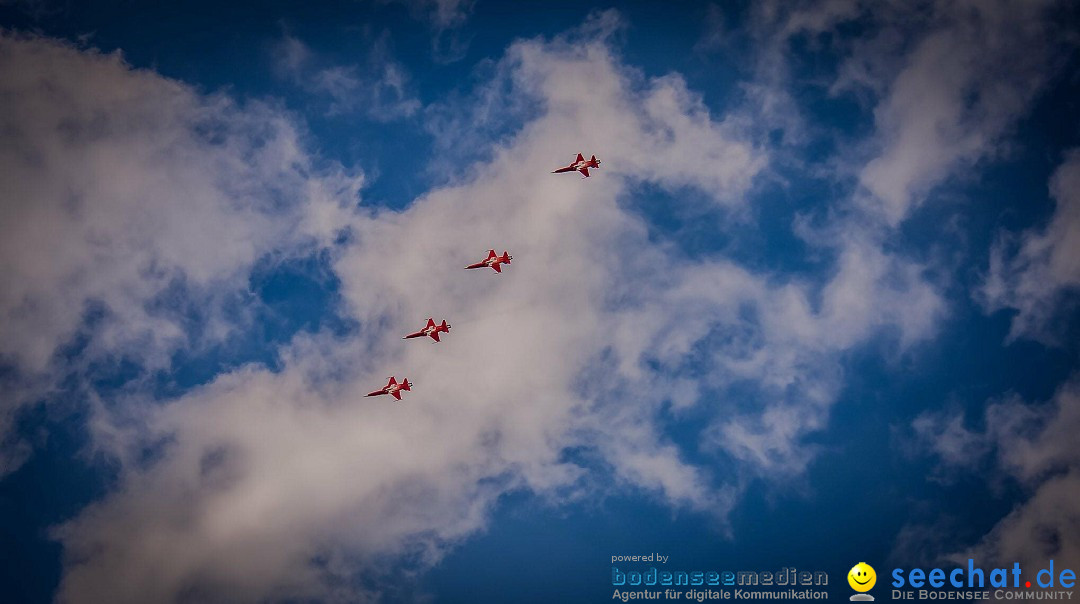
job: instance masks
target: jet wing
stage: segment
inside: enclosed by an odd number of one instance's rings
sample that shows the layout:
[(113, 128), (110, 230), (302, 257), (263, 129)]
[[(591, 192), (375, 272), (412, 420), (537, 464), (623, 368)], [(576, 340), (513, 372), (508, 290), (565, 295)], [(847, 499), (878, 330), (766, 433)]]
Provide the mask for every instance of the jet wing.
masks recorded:
[(395, 391), (390, 394), (395, 398), (395, 399), (400, 401), (401, 400), (401, 396), (400, 391)]
[(578, 153), (576, 158), (576, 162), (583, 162), (584, 160), (584, 158), (582, 154), (580, 153)]
[(434, 331), (429, 334), (430, 337), (434, 339), (435, 342), (439, 342), (441, 340), (437, 331)]
[(499, 263), (493, 263), (490, 267), (496, 271), (494, 272), (501, 273), (501, 267)]
[(588, 167), (583, 167), (578, 170), (583, 174), (583, 177), (589, 177), (589, 172)]

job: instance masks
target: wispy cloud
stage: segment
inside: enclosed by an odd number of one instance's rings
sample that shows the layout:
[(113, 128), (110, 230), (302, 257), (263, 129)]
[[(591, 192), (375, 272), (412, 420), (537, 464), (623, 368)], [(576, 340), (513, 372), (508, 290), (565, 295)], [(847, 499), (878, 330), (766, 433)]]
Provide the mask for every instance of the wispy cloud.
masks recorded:
[[(1067, 4), (1053, 0), (980, 2), (866, 2), (858, 0), (827, 0), (807, 2), (765, 2), (756, 4), (750, 14), (750, 36), (756, 48), (756, 81), (749, 90), (785, 109), (772, 119), (783, 119), (801, 106), (793, 100), (794, 90), (811, 85), (835, 97), (852, 95), (873, 112), (874, 134), (867, 140), (843, 141), (853, 147), (840, 154), (843, 179), (856, 166), (854, 174), (860, 187), (857, 200), (864, 210), (894, 228), (923, 204), (936, 187), (982, 163), (1007, 154), (1006, 135), (1064, 64), (1064, 59), (1079, 41), (1057, 17)], [(805, 44), (839, 58), (836, 68), (809, 76), (791, 72), (787, 59)], [(706, 49), (725, 37), (723, 19), (715, 16), (701, 43)]]
[(1009, 308), (1018, 311), (1012, 322), (1009, 338), (1026, 337), (1053, 344), (1060, 344), (1061, 324), (1069, 321), (1069, 312), (1076, 308), (1075, 292), (1080, 288), (1080, 152), (1074, 150), (1068, 154), (1051, 179), (1050, 192), (1057, 204), (1047, 226), (1015, 234), (1002, 234), (991, 253), (989, 271), (983, 287), (977, 297), (989, 311)]
[[(912, 43), (888, 26), (877, 37), (877, 47), (865, 47), (848, 71), (871, 75), (871, 79), (852, 80), (852, 85), (868, 84), (873, 88), (872, 74), (890, 70), (890, 55), (899, 51), (905, 58), (884, 86), (884, 95), (875, 108), (879, 153), (863, 168), (859, 181), (871, 195), (865, 202), (878, 208), (886, 219), (895, 224), (923, 202), (930, 191), (951, 176), (1003, 153), (1002, 139), (1060, 66), (1063, 36), (1056, 35), (1058, 27), (1052, 17), (1054, 2), (1018, 2), (974, 3), (934, 2), (929, 8), (929, 18), (920, 26), (921, 34)], [(905, 15), (921, 22), (920, 8), (913, 8), (910, 14), (889, 16), (888, 23), (905, 23)]]
[[(201, 95), (183, 84), (129, 68), (120, 55), (78, 50), (40, 37), (0, 36), (0, 105), (0, 171), (5, 183), (0, 211), (0, 359), (17, 373), (11, 388), (5, 388), (4, 406), (9, 412), (47, 392), (71, 366), (64, 349), (80, 335), (84, 352), (74, 360), (132, 358), (148, 368), (168, 368), (172, 352), (220, 339), (239, 326), (221, 310), (227, 301), (245, 293), (250, 269), (263, 255), (294, 253), (332, 234), (332, 225), (314, 222), (319, 214), (300, 211), (356, 193), (362, 180), (335, 167), (318, 168), (300, 150), (301, 132), (281, 114), (257, 102), (242, 108), (224, 95)], [(193, 334), (174, 305), (156, 303), (178, 291), (204, 316), (202, 331)]]
[(451, 28), (461, 26), (466, 21), (474, 6), (476, 0), (413, 0), (413, 4), (417, 5), (421, 11), (427, 13), (433, 25), (441, 29)]
[(1019, 561), (1024, 567), (1038, 568), (1051, 558), (1064, 567), (1075, 567), (1080, 561), (1080, 514), (1073, 503), (1080, 495), (1080, 453), (1075, 445), (1075, 434), (1080, 428), (1080, 376), (1073, 375), (1047, 403), (1030, 404), (1012, 395), (987, 406), (985, 414), (985, 429), (978, 431), (966, 427), (960, 415), (925, 414), (916, 419), (913, 426), (918, 436), (948, 469), (966, 470), (989, 456), (1000, 473), (1016, 481), (1027, 493), (1026, 499), (997, 523), (991, 531), (969, 549), (955, 553), (954, 558), (961, 561), (973, 557), (987, 565)]
[[(797, 101), (796, 84), (816, 86), (833, 98), (851, 95), (874, 116), (869, 137), (846, 140), (833, 165), (833, 179), (842, 184), (854, 180), (851, 206), (821, 221), (842, 233), (854, 228), (864, 246), (846, 259), (861, 262), (886, 248), (920, 207), (933, 202), (935, 190), (954, 179), (971, 177), (975, 168), (1010, 154), (1010, 133), (1060, 71), (1069, 52), (1076, 49), (1077, 39), (1058, 16), (1067, 9), (1064, 2), (947, 2), (889, 3), (838, 0), (817, 2), (759, 3), (753, 12), (754, 33), (764, 46), (757, 79), (768, 98)], [(1021, 483), (1031, 496), (970, 551), (955, 554), (961, 560), (1044, 562), (1047, 558), (1076, 560), (1075, 513), (1065, 505), (1077, 492), (1075, 459), (1060, 436), (1075, 428), (1076, 378), (1062, 385), (1052, 404), (1030, 404), (1013, 397), (992, 403), (986, 412), (986, 431), (972, 430), (960, 413), (935, 411), (922, 414), (912, 424), (918, 446), (940, 460), (939, 475), (983, 473), (988, 463), (998, 466), (993, 481), (1007, 476)], [(989, 275), (977, 297), (987, 309), (1019, 309), (1011, 334), (1051, 341), (1054, 321), (1073, 308), (1070, 297), (1077, 287), (1075, 223), (1071, 191), (1076, 189), (1072, 155), (1054, 176), (1050, 190), (1059, 204), (1049, 226), (1002, 238), (992, 251)], [(788, 71), (787, 55), (808, 46), (841, 58), (839, 65), (802, 78)], [(949, 523), (941, 519), (930, 527), (910, 525), (896, 538), (903, 555), (925, 557), (927, 551), (950, 543), (926, 533)], [(874, 315), (879, 307), (865, 294), (849, 297), (852, 312)], [(934, 308), (935, 292), (927, 288), (922, 309), (907, 316), (915, 325)], [(920, 284), (918, 269), (907, 265), (907, 283)], [(724, 38), (711, 32), (701, 42), (706, 46)]]
[(463, 28), (466, 24), (474, 8), (475, 0), (379, 0), (386, 3), (397, 3), (405, 5), (416, 18), (427, 23), (432, 31), (432, 56), (437, 62), (450, 63), (463, 59), (468, 49), (468, 40), (463, 32)]
[(388, 122), (413, 116), (423, 106), (411, 90), (409, 74), (403, 65), (392, 58), (389, 46), (389, 35), (385, 33), (374, 41), (370, 52), (362, 65), (340, 65), (330, 64), (299, 39), (286, 32), (275, 48), (274, 57), (278, 72), (295, 85), (317, 98), (326, 99), (326, 113), (333, 115), (360, 112), (376, 120)]

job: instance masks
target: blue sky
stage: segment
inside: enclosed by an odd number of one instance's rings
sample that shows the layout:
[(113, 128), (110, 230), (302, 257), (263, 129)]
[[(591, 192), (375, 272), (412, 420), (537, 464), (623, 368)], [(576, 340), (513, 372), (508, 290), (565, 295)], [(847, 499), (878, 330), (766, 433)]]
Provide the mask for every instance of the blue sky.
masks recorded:
[[(879, 570), (958, 563), (1080, 567), (1080, 461), (1071, 437), (1080, 426), (1077, 301), (1080, 284), (1080, 98), (1075, 7), (1063, 2), (814, 2), (598, 4), (419, 0), (239, 6), (220, 3), (135, 9), (128, 5), (0, 1), (0, 236), (0, 599), (21, 602), (495, 602), (609, 601), (611, 556), (657, 551), (676, 569), (773, 570), (789, 566), (830, 572), (830, 595), (846, 598), (845, 572), (863, 559)], [(418, 384), (401, 404), (362, 397), (392, 374)], [(579, 151), (604, 160), (590, 179), (548, 174)], [(430, 315), (455, 326), (442, 343), (400, 340)], [(503, 274), (461, 270), (491, 247), (515, 255)]]

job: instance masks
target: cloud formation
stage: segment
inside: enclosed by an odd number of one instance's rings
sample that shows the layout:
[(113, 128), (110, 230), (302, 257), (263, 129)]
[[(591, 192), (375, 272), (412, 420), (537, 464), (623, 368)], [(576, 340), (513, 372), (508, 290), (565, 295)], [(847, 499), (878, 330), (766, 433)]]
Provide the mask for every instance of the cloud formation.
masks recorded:
[(286, 33), (275, 47), (274, 57), (276, 70), (283, 77), (316, 98), (326, 99), (326, 112), (330, 115), (350, 114), (359, 111), (377, 121), (388, 122), (412, 116), (423, 106), (410, 89), (410, 77), (404, 66), (392, 59), (389, 47), (389, 35), (385, 33), (374, 41), (369, 55), (362, 65), (341, 65), (329, 64), (298, 38)]
[(1025, 337), (1060, 345), (1061, 321), (1068, 322), (1068, 311), (1075, 309), (1075, 294), (1080, 285), (1080, 151), (1072, 150), (1055, 172), (1049, 186), (1051, 196), (1057, 204), (1047, 226), (1012, 235), (1004, 234), (991, 251), (989, 272), (978, 298), (990, 312), (1010, 307), (1018, 312), (1011, 322), (1010, 338)]
[(952, 558), (962, 562), (973, 556), (987, 566), (1019, 561), (1024, 568), (1042, 568), (1050, 558), (1060, 567), (1075, 568), (1080, 562), (1080, 516), (1074, 503), (1080, 495), (1080, 453), (1075, 445), (1075, 434), (1080, 428), (1080, 376), (1074, 375), (1056, 392), (1051, 401), (1033, 405), (1013, 396), (988, 404), (985, 413), (985, 430), (977, 431), (966, 428), (962, 416), (939, 413), (924, 414), (915, 420), (913, 427), (918, 438), (935, 453), (946, 468), (967, 470), (989, 456), (999, 472), (1020, 484), (1027, 492), (1027, 498), (997, 523), (993, 529), (971, 548), (954, 554)]
[[(1056, 0), (997, 0), (990, 2), (868, 2), (860, 0), (825, 0), (806, 2), (758, 2), (753, 13), (754, 33), (765, 50), (759, 63), (759, 81), (773, 83), (758, 91), (775, 102), (786, 101), (793, 81), (823, 88), (833, 97), (852, 95), (873, 112), (874, 133), (868, 140), (844, 141), (853, 147), (842, 153), (841, 178), (854, 168), (859, 188), (857, 200), (864, 210), (891, 227), (897, 227), (942, 184), (969, 171), (979, 163), (1001, 158), (1009, 152), (1006, 136), (1062, 67), (1068, 51), (1075, 49), (1077, 41), (1058, 16), (1067, 4)], [(840, 59), (834, 70), (809, 76), (788, 73), (788, 64), (775, 55), (789, 55), (797, 42), (799, 48), (826, 48)], [(716, 38), (716, 32), (708, 32), (706, 40)]]
[[(914, 43), (906, 43), (900, 32), (887, 26), (873, 43), (879, 52), (859, 53), (846, 68), (849, 73), (873, 77), (874, 73), (890, 67), (887, 56), (899, 50), (905, 57), (874, 110), (880, 153), (862, 169), (859, 179), (886, 220), (895, 225), (922, 202), (931, 189), (947, 178), (1001, 152), (1001, 138), (1023, 113), (1054, 73), (1060, 49), (1055, 24), (1050, 15), (1057, 2), (1009, 1), (1005, 2), (932, 2), (924, 32)], [(891, 14), (885, 23), (905, 23), (905, 19)], [(914, 7), (908, 15), (918, 20), (920, 8)], [(866, 62), (881, 58), (884, 65)]]
[(415, 18), (427, 23), (432, 32), (432, 56), (437, 62), (450, 63), (463, 59), (468, 48), (468, 39), (463, 39), (462, 29), (471, 14), (476, 0), (379, 0), (386, 3), (399, 3), (405, 5)]
[[(366, 116), (383, 122), (422, 121), (432, 136), (434, 189), (380, 206), (358, 204), (362, 176), (322, 159), (298, 116), (273, 99), (242, 102), (129, 66), (122, 58), (38, 37), (0, 34), (0, 453), (0, 477), (32, 453), (13, 428), (31, 404), (87, 406), (90, 459), (104, 461), (110, 481), (104, 496), (52, 530), (65, 552), (60, 602), (376, 601), (485, 527), (504, 494), (523, 491), (552, 505), (642, 495), (741, 537), (726, 521), (749, 485), (789, 490), (817, 459), (815, 443), (830, 440), (831, 407), (849, 385), (844, 372), (869, 354), (913, 354), (951, 311), (944, 294), (971, 296), (921, 263), (940, 246), (981, 258), (984, 251), (930, 240), (912, 219), (939, 187), (1011, 152), (1008, 135), (1058, 71), (1060, 51), (1076, 41), (1054, 21), (1061, 1), (756, 2), (736, 29), (715, 6), (697, 53), (724, 51), (717, 67), (745, 76), (730, 95), (713, 82), (697, 91), (701, 65), (684, 61), (688, 76), (628, 65), (620, 44), (639, 33), (615, 11), (590, 13), (582, 26), (559, 36), (516, 40), (502, 55), (479, 62), (467, 87), (422, 104), (384, 34), (363, 61), (343, 65), (291, 35), (281, 37), (274, 56), (279, 77), (305, 93), (306, 112)], [(1080, 378), (1074, 375), (1048, 402), (994, 399), (974, 425), (955, 412), (927, 412), (912, 423), (918, 443), (940, 460), (942, 474), (964, 471), (1021, 486), (1022, 502), (967, 551), (956, 553), (948, 520), (905, 527), (897, 538), (901, 556), (943, 551), (988, 560), (1077, 561), (1077, 457), (1067, 438), (1076, 428)], [(986, 311), (1014, 310), (1011, 335), (1062, 345), (1055, 327), (1073, 308), (1080, 275), (1080, 159), (1074, 150), (1050, 180), (1056, 209), (1047, 222), (998, 238), (978, 300)], [(257, 280), (300, 256), (330, 273), (334, 333), (287, 332), (253, 357), (279, 361), (238, 367), (235, 358), (201, 387), (166, 394), (148, 384), (182, 358), (201, 360), (228, 338), (261, 330)], [(431, 28), (436, 61), (461, 59), (472, 0), (421, 0), (405, 4)], [(548, 173), (579, 151), (605, 161), (589, 180)], [(392, 374), (417, 384), (402, 403), (362, 397)], [(455, 325), (442, 343), (400, 340), (430, 315)], [(503, 274), (461, 270), (490, 247), (516, 256)], [(692, 234), (737, 246), (685, 244), (687, 226), (654, 220), (667, 212), (701, 217)], [(102, 367), (129, 366), (138, 376), (119, 390), (99, 386)], [(965, 208), (949, 216), (960, 222), (978, 210)]]
[[(363, 179), (332, 166), (322, 168), (300, 150), (301, 131), (285, 116), (261, 102), (241, 107), (224, 95), (203, 95), (183, 84), (127, 66), (119, 54), (107, 55), (40, 38), (4, 34), (0, 42), (0, 176), (5, 182), (0, 208), (0, 361), (15, 373), (3, 400), (5, 434), (18, 408), (49, 390), (74, 362), (130, 358), (149, 368), (167, 368), (172, 352), (219, 340), (238, 327), (238, 317), (226, 317), (226, 306), (246, 293), (251, 266), (266, 255), (295, 253), (334, 234), (325, 217), (357, 192)], [(79, 335), (81, 351), (73, 358), (67, 348)], [(193, 332), (193, 314), (201, 318)], [(17, 457), (0, 466), (14, 467)]]
[[(6, 278), (23, 294), (9, 297), (4, 332), (37, 342), (23, 327), (20, 300), (54, 298), (34, 307), (54, 329), (36, 354), (8, 352), (22, 366), (41, 371), (78, 326), (87, 300), (99, 300), (114, 319), (93, 348), (106, 355), (145, 350), (147, 366), (161, 366), (191, 335), (146, 307), (157, 298), (214, 308), (217, 292), (242, 290), (258, 257), (322, 248), (341, 283), (342, 311), (360, 327), (345, 336), (301, 335), (281, 351), (280, 371), (252, 365), (229, 372), (175, 400), (159, 401), (138, 390), (94, 409), (94, 447), (118, 461), (117, 488), (55, 531), (67, 557), (60, 601), (255, 601), (293, 597), (348, 601), (378, 597), (377, 579), (387, 557), (430, 565), (451, 545), (480, 529), (499, 494), (523, 488), (556, 502), (579, 497), (606, 474), (617, 488), (641, 489), (674, 506), (724, 519), (748, 479), (798, 475), (812, 455), (803, 438), (824, 425), (841, 384), (838, 356), (886, 331), (905, 344), (931, 336), (942, 304), (917, 265), (884, 251), (862, 232), (839, 234), (825, 248), (837, 259), (819, 279), (755, 272), (719, 256), (689, 259), (667, 243), (652, 241), (640, 217), (622, 205), (643, 183), (673, 192), (695, 190), (727, 211), (739, 211), (769, 155), (749, 141), (738, 120), (714, 116), (677, 73), (649, 79), (624, 65), (605, 40), (620, 20), (605, 12), (564, 37), (518, 41), (507, 52), (500, 72), (542, 109), (509, 137), (489, 144), (493, 162), (469, 166), (458, 180), (414, 200), (404, 211), (352, 209), (360, 180), (341, 171), (321, 170), (290, 119), (259, 103), (240, 107), (223, 95), (204, 95), (111, 57), (36, 38), (4, 38), (5, 70), (19, 73), (12, 131), (42, 125), (11, 144), (3, 168), (36, 204), (12, 204), (29, 236), (4, 252)], [(663, 429), (663, 419), (694, 407), (707, 418), (696, 446), (716, 464), (696, 466)], [(606, 163), (593, 179), (547, 173), (574, 152), (598, 153)], [(392, 374), (414, 380), (418, 388), (401, 404), (361, 397)], [(455, 330), (440, 344), (398, 339), (430, 315), (449, 319)], [(461, 270), (492, 247), (513, 252), (516, 261), (501, 275)], [(570, 450), (587, 451), (588, 463), (569, 459)], [(216, 330), (238, 328), (223, 317)]]
[[(816, 246), (833, 260), (820, 275), (792, 278), (744, 267), (718, 254), (689, 259), (670, 243), (652, 240), (643, 219), (626, 205), (646, 184), (674, 194), (694, 190), (726, 213), (740, 213), (770, 154), (747, 131), (745, 116), (715, 116), (676, 72), (652, 79), (624, 64), (609, 42), (622, 20), (608, 11), (559, 38), (517, 41), (501, 60), (492, 90), (529, 98), (537, 112), (487, 147), (491, 161), (467, 165), (455, 181), (430, 191), (399, 212), (353, 207), (360, 178), (322, 164), (303, 143), (299, 125), (267, 105), (238, 106), (225, 95), (201, 95), (182, 84), (125, 65), (120, 58), (37, 38), (3, 38), (3, 71), (13, 71), (9, 135), (0, 168), (32, 202), (3, 203), (29, 235), (2, 249), (5, 278), (16, 285), (0, 322), (3, 332), (37, 347), (5, 352), (25, 372), (46, 372), (65, 340), (82, 327), (87, 303), (106, 309), (108, 327), (94, 333), (90, 355), (131, 355), (147, 368), (167, 366), (171, 351), (192, 345), (189, 331), (160, 309), (186, 305), (206, 309), (214, 338), (247, 326), (222, 312), (219, 296), (243, 290), (259, 257), (323, 252), (340, 281), (341, 311), (358, 327), (347, 335), (300, 335), (280, 351), (281, 367), (243, 366), (171, 401), (137, 390), (93, 407), (93, 447), (118, 462), (117, 487), (54, 532), (66, 549), (61, 602), (237, 602), (313, 598), (328, 601), (378, 600), (382, 560), (410, 560), (423, 568), (482, 527), (500, 495), (521, 488), (555, 502), (596, 494), (594, 485), (643, 491), (680, 510), (695, 510), (723, 523), (747, 482), (797, 476), (813, 457), (806, 435), (823, 428), (841, 386), (840, 356), (884, 333), (906, 347), (933, 334), (943, 303), (916, 263), (885, 250), (868, 229), (837, 229)], [(592, 179), (548, 173), (575, 152), (595, 153), (606, 162)], [(704, 419), (697, 442), (674, 442), (662, 425), (692, 407)], [(362, 398), (391, 374), (417, 382), (403, 404)], [(456, 326), (442, 344), (399, 339), (430, 315)], [(504, 274), (461, 270), (492, 247), (515, 254)], [(39, 313), (48, 339), (24, 329), (24, 308)], [(302, 45), (294, 45), (284, 64), (307, 65)], [(502, 107), (499, 92), (476, 115)], [(688, 445), (711, 462), (691, 465)]]

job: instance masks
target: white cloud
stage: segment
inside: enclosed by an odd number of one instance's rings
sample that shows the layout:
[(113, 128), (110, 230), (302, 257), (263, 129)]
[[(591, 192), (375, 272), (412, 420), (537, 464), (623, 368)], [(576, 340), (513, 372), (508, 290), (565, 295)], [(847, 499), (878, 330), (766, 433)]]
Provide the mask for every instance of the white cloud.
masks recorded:
[(1080, 495), (1080, 476), (1076, 467), (1072, 466), (1067, 473), (1051, 477), (1039, 485), (1027, 500), (999, 522), (981, 542), (970, 549), (954, 554), (951, 559), (962, 561), (972, 558), (989, 563), (1010, 564), (1018, 561), (1024, 569), (1046, 569), (1049, 560), (1054, 560), (1057, 569), (1068, 568), (1075, 569), (1080, 562), (1080, 517), (1077, 513), (1075, 503)]
[[(698, 94), (688, 89), (683, 78), (676, 73), (646, 80), (640, 73), (620, 63), (605, 43), (625, 25), (617, 13), (610, 11), (591, 15), (580, 29), (553, 41), (528, 40), (515, 43), (494, 70), (496, 81), (480, 96), (480, 107), (436, 108), (437, 123), (433, 129), (441, 138), (464, 138), (473, 146), (481, 144), (471, 133), (478, 129), (499, 125), (508, 105), (516, 117), (535, 101), (547, 119), (530, 123), (518, 137), (537, 141), (534, 154), (527, 157), (495, 156), (492, 165), (478, 166), (485, 170), (511, 165), (509, 161), (530, 162), (552, 169), (568, 163), (577, 152), (596, 153), (603, 162), (602, 171), (657, 184), (673, 191), (683, 187), (697, 188), (719, 203), (735, 207), (745, 203), (743, 196), (753, 179), (768, 163), (764, 152), (747, 141), (747, 132), (742, 119), (714, 119)], [(463, 113), (468, 119), (456, 119)]]
[[(885, 87), (886, 93), (875, 109), (879, 152), (862, 170), (859, 180), (871, 196), (865, 201), (892, 224), (897, 224), (922, 202), (931, 189), (953, 175), (1002, 152), (1002, 137), (1024, 112), (1055, 71), (1058, 37), (1049, 11), (1054, 2), (1001, 1), (995, 2), (935, 2), (930, 8), (930, 20), (921, 21), (918, 8), (904, 7), (899, 15), (891, 14), (888, 23), (910, 23), (909, 15), (921, 26), (912, 44), (888, 26), (880, 35), (876, 63), (890, 65), (890, 56), (899, 51), (906, 58)], [(866, 68), (868, 58), (865, 52), (852, 59), (859, 64), (844, 71), (851, 74), (871, 75), (881, 67)]]
[(475, 0), (416, 0), (415, 3), (428, 11), (432, 22), (437, 28), (444, 29), (458, 27), (466, 21), (475, 4)]
[(435, 29), (439, 31), (461, 27), (466, 23), (475, 5), (475, 0), (380, 0), (389, 4), (396, 2), (404, 5), (417, 17), (425, 20)]
[[(336, 202), (359, 189), (361, 179), (336, 171), (321, 172), (299, 148), (300, 133), (283, 115), (257, 102), (242, 108), (222, 95), (205, 96), (180, 83), (128, 67), (119, 55), (76, 51), (67, 45), (38, 38), (0, 35), (0, 155), (0, 282), (0, 360), (18, 372), (17, 383), (4, 393), (3, 435), (19, 407), (50, 389), (55, 373), (71, 368), (61, 352), (81, 328), (88, 335), (86, 350), (73, 361), (130, 356), (150, 367), (166, 367), (174, 350), (218, 340), (236, 326), (222, 316), (222, 304), (246, 292), (250, 267), (266, 254), (296, 252), (312, 241), (332, 236), (333, 225), (317, 225), (299, 208)], [(186, 307), (203, 314), (205, 329), (193, 334), (185, 326)], [(179, 311), (170, 304), (176, 291), (183, 292)], [(91, 327), (84, 322), (87, 314), (99, 315)]]
[(1023, 336), (1051, 343), (1060, 343), (1059, 319), (1076, 305), (1075, 294), (1080, 286), (1080, 152), (1073, 150), (1051, 178), (1050, 192), (1056, 203), (1055, 211), (1044, 228), (1026, 231), (1015, 237), (1006, 236), (996, 243), (991, 253), (990, 271), (978, 297), (989, 311), (1010, 308), (1019, 311), (1012, 321), (1010, 339)]
[(311, 95), (327, 99), (326, 112), (331, 115), (346, 114), (361, 111), (373, 119), (386, 122), (411, 117), (423, 106), (411, 90), (410, 77), (405, 67), (392, 58), (389, 46), (389, 35), (385, 33), (373, 41), (370, 53), (362, 65), (340, 65), (328, 64), (299, 39), (286, 33), (274, 49), (275, 66), (281, 75)]
[(984, 437), (969, 430), (964, 424), (963, 414), (953, 413), (924, 413), (913, 420), (912, 427), (920, 445), (937, 456), (947, 468), (971, 468), (988, 453), (989, 447)]
[(859, 0), (820, 0), (820, 1), (796, 3), (778, 2), (764, 2), (758, 8), (761, 18), (767, 22), (776, 22), (781, 37), (786, 38), (802, 34), (809, 34), (813, 35), (832, 30), (839, 24), (852, 20), (859, 16), (863, 9)]
[(399, 3), (407, 7), (415, 18), (427, 23), (433, 32), (432, 52), (434, 60), (445, 63), (449, 63), (460, 60), (464, 57), (468, 47), (468, 39), (463, 39), (462, 32), (474, 8), (475, 0), (378, 0), (390, 4)]
[[(735, 212), (768, 157), (745, 139), (738, 120), (714, 117), (677, 74), (650, 79), (623, 65), (604, 42), (617, 18), (605, 12), (566, 38), (515, 42), (504, 59), (514, 90), (536, 97), (543, 111), (511, 137), (490, 147), (495, 164), (470, 166), (459, 180), (416, 199), (405, 211), (341, 211), (353, 201), (355, 182), (344, 177), (310, 177), (310, 160), (299, 144), (252, 149), (245, 137), (224, 147), (245, 152), (210, 156), (245, 178), (204, 213), (170, 214), (191, 192), (176, 184), (163, 188), (179, 198), (132, 195), (169, 216), (122, 222), (127, 252), (81, 268), (89, 293), (46, 283), (72, 307), (114, 281), (158, 294), (152, 274), (127, 278), (125, 260), (187, 233), (233, 226), (249, 245), (236, 252), (224, 231), (195, 250), (156, 252), (198, 284), (236, 284), (264, 249), (276, 250), (305, 232), (325, 243), (337, 226), (350, 229), (349, 242), (329, 248), (348, 316), (361, 326), (348, 337), (301, 336), (284, 350), (280, 373), (254, 366), (232, 371), (174, 401), (153, 402), (139, 396), (95, 407), (95, 445), (121, 462), (117, 489), (56, 530), (67, 554), (60, 601), (252, 601), (290, 597), (350, 601), (379, 595), (350, 587), (379, 569), (378, 561), (408, 553), (427, 566), (457, 541), (484, 527), (489, 508), (507, 490), (526, 489), (555, 501), (589, 492), (588, 473), (610, 469), (619, 485), (645, 489), (674, 507), (706, 513), (723, 522), (747, 477), (788, 477), (801, 471), (813, 454), (803, 437), (824, 426), (840, 385), (839, 355), (886, 330), (895, 330), (903, 346), (931, 335), (941, 302), (913, 264), (882, 251), (858, 231), (830, 239), (838, 261), (821, 280), (753, 272), (721, 258), (689, 259), (668, 244), (651, 242), (640, 218), (619, 205), (642, 181), (673, 191), (694, 188)], [(112, 59), (36, 40), (20, 42), (30, 54), (51, 48), (35, 72), (62, 85), (72, 68), (95, 81), (98, 70), (112, 76), (110, 93), (138, 101), (141, 88), (159, 107), (225, 107), (207, 137), (273, 118), (282, 132), (296, 132), (274, 112), (252, 114)], [(734, 475), (719, 475), (714, 467), (690, 464), (656, 419), (699, 405), (711, 419), (699, 443), (704, 454), (734, 462)], [(429, 315), (449, 319), (454, 331), (440, 345), (398, 338)], [(548, 172), (578, 150), (599, 155), (605, 163), (592, 179)], [(169, 169), (218, 183), (212, 163), (196, 152), (171, 151)], [(403, 403), (362, 397), (391, 373), (417, 382)], [(491, 247), (510, 250), (516, 258), (502, 275), (461, 270)], [(106, 164), (126, 181), (160, 183), (153, 166)], [(110, 104), (130, 130), (148, 110), (135, 101)], [(180, 111), (177, 128), (154, 138), (200, 141)], [(588, 450), (602, 468), (574, 464), (563, 455), (570, 447)], [(21, 100), (31, 106), (53, 86), (22, 89)], [(96, 113), (71, 94), (67, 113)], [(274, 207), (270, 218), (257, 201), (306, 200)], [(31, 228), (46, 228), (53, 214), (28, 218)], [(235, 226), (230, 212), (239, 202), (248, 212)], [(131, 203), (123, 210), (141, 217), (148, 205)], [(81, 169), (94, 158), (76, 154), (70, 162)], [(736, 384), (754, 400), (735, 398)], [(93, 197), (94, 210), (112, 200)]]
[(985, 430), (978, 432), (966, 428), (960, 415), (925, 414), (916, 419), (913, 426), (922, 442), (929, 445), (947, 468), (967, 469), (973, 466), (988, 455), (992, 455), (996, 466), (1003, 474), (1016, 480), (1028, 493), (1027, 497), (975, 545), (950, 557), (962, 561), (973, 557), (987, 566), (1000, 562), (1020, 562), (1023, 568), (1043, 568), (1050, 558), (1060, 567), (1075, 568), (1080, 562), (1080, 517), (1075, 502), (1080, 495), (1080, 452), (1075, 445), (1075, 435), (1080, 428), (1080, 376), (1075, 375), (1055, 393), (1051, 402), (1032, 406), (1015, 396), (990, 404), (985, 411)]
[[(750, 16), (751, 34), (758, 48), (756, 83), (747, 90), (782, 107), (769, 121), (784, 126), (785, 135), (799, 130), (789, 119), (800, 104), (789, 101), (793, 91), (816, 87), (835, 96), (852, 93), (873, 112), (875, 131), (868, 140), (838, 140), (847, 148), (838, 154), (836, 172), (845, 181), (854, 167), (860, 188), (856, 199), (864, 211), (895, 228), (923, 203), (935, 187), (985, 161), (1009, 152), (1005, 140), (1010, 130), (1063, 64), (1064, 51), (1075, 47), (1075, 37), (1068, 35), (1054, 13), (1064, 3), (1054, 0), (934, 1), (926, 2), (867, 2), (859, 0), (821, 0), (806, 2), (757, 2)], [(804, 73), (789, 71), (793, 48), (827, 51), (842, 59), (834, 72)], [(707, 32), (703, 45), (716, 38), (716, 32)]]

